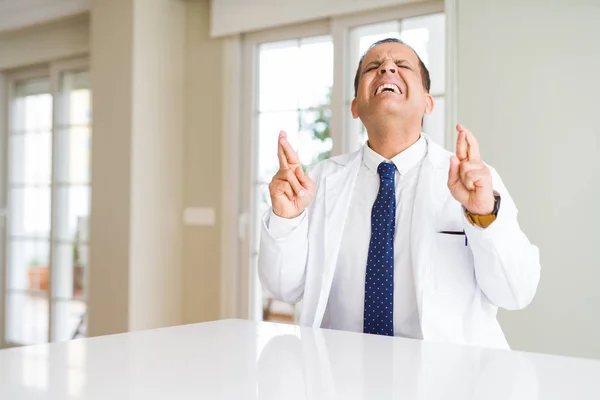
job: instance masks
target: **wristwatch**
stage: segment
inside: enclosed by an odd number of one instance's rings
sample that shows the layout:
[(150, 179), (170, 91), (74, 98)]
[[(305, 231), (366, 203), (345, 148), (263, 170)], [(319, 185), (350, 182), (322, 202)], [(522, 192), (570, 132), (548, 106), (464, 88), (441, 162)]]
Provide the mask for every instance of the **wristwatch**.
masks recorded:
[(473, 224), (478, 226), (482, 228), (486, 228), (494, 222), (497, 216), (500, 206), (501, 198), (499, 194), (494, 194), (495, 199), (494, 206), (492, 213), (485, 215), (480, 215), (474, 214), (465, 209), (465, 213), (468, 220)]

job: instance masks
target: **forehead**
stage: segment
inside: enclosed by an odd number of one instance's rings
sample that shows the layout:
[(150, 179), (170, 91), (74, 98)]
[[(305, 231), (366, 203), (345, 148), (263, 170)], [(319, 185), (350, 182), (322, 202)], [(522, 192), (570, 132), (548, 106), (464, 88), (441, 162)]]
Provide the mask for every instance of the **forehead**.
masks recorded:
[(411, 48), (404, 44), (398, 43), (384, 43), (376, 46), (368, 51), (363, 61), (365, 64), (370, 62), (389, 58), (392, 59), (405, 59), (415, 66), (418, 66), (418, 58), (414, 51)]

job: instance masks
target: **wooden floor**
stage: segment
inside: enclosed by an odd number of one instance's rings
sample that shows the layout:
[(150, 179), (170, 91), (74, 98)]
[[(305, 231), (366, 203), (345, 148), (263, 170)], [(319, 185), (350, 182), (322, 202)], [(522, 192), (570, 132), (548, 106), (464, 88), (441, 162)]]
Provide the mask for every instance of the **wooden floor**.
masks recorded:
[(294, 306), (277, 300), (271, 299), (267, 299), (263, 306), (263, 321), (275, 322), (282, 323), (294, 323), (295, 310)]
[(285, 323), (289, 323), (290, 324), (294, 322), (293, 317), (293, 315), (285, 314), (269, 313), (266, 319), (265, 320), (269, 322)]

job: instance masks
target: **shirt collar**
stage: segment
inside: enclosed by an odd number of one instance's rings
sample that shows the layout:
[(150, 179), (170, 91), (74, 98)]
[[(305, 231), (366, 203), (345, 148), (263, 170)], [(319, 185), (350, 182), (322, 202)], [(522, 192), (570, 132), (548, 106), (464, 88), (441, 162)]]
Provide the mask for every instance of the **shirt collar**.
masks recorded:
[(368, 142), (363, 145), (363, 161), (368, 168), (374, 173), (377, 174), (377, 168), (381, 162), (392, 162), (396, 167), (400, 175), (404, 175), (424, 158), (427, 152), (427, 144), (425, 139), (422, 134), (419, 139), (412, 145), (394, 157), (390, 160), (387, 160), (382, 156), (377, 153), (368, 146)]

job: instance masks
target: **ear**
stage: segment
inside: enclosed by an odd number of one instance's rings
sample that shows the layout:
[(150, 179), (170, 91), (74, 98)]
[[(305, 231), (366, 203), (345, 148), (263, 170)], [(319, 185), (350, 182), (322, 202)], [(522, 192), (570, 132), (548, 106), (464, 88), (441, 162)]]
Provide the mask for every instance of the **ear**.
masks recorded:
[(428, 114), (432, 113), (434, 109), (434, 100), (432, 96), (428, 93), (426, 93), (425, 101), (426, 105), (425, 109), (425, 113)]
[(356, 99), (355, 97), (352, 101), (351, 106), (351, 112), (354, 119), (357, 119), (358, 117), (357, 108)]

